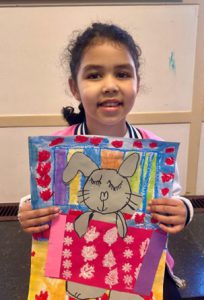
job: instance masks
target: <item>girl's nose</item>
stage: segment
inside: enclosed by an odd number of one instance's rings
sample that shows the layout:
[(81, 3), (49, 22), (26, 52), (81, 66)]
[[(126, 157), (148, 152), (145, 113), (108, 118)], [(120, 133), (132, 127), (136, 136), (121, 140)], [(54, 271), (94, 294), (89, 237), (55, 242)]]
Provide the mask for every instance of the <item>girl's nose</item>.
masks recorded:
[(119, 89), (118, 87), (117, 80), (113, 77), (111, 76), (107, 76), (109, 77), (104, 78), (103, 86), (102, 90), (104, 94), (107, 94), (112, 93), (110, 94), (114, 93), (113, 94), (117, 93)]

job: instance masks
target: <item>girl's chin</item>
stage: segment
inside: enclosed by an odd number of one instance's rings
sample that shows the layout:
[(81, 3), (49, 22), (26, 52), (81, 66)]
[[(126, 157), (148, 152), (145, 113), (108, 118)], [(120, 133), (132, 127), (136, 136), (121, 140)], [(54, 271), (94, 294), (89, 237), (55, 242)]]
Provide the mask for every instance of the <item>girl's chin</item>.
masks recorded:
[(109, 116), (111, 115), (97, 118), (96, 122), (102, 124), (100, 125), (109, 126), (114, 126), (119, 125), (125, 123), (125, 117), (124, 117), (120, 115), (114, 116), (116, 115), (113, 115)]
[(104, 114), (108, 116), (109, 115), (114, 115), (120, 113), (121, 113), (122, 109), (122, 107), (120, 104), (119, 106), (115, 106), (111, 107), (102, 106), (98, 107), (98, 112), (102, 114)]
[(93, 129), (90, 131), (94, 132), (94, 134), (106, 135), (119, 136), (124, 136), (126, 129), (126, 119), (124, 118), (109, 118), (111, 117), (107, 118), (98, 118), (94, 120), (92, 120), (92, 122), (87, 121), (88, 128)]

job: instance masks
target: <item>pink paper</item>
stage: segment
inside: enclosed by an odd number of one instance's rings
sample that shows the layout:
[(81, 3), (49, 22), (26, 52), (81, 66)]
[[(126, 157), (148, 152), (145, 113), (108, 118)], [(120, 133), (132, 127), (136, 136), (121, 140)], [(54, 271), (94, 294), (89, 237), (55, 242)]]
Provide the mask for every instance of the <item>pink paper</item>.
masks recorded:
[(53, 239), (54, 238), (49, 239), (49, 245), (47, 259), (45, 268), (46, 270), (46, 275), (49, 276), (48, 274), (52, 274), (52, 277), (58, 277), (60, 272), (60, 268), (61, 256), (63, 244), (62, 242), (64, 238), (64, 230), (61, 228), (65, 228), (66, 220), (66, 215), (60, 215), (60, 217), (55, 220), (52, 221), (52, 225), (50, 231), (50, 236), (54, 237), (55, 236), (57, 238)]
[[(65, 216), (60, 216), (58, 223), (53, 224), (50, 236), (48, 260), (46, 267), (46, 276), (54, 277), (87, 285), (116, 290), (125, 292), (134, 293), (134, 286), (137, 280), (143, 260), (148, 249), (151, 237), (153, 231), (149, 229), (145, 229), (129, 227), (125, 238), (123, 239), (119, 236), (115, 224), (92, 220), (85, 235), (80, 239), (74, 229), (73, 223), (76, 217), (68, 214), (65, 225)], [(63, 237), (60, 233), (59, 227), (61, 227), (61, 232), (64, 232)], [(56, 241), (58, 243), (57, 250), (55, 246)], [(53, 265), (59, 265), (56, 267)]]

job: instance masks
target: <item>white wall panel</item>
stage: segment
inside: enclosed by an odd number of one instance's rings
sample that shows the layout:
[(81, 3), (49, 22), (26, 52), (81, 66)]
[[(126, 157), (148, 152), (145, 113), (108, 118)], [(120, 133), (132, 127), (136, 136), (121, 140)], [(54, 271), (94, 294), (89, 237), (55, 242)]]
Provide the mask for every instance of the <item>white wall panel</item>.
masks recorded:
[(139, 111), (177, 111), (191, 110), (193, 86), (198, 5), (185, 5), (141, 6), (119, 6), (41, 7), (0, 7), (0, 71), (0, 80), (1, 84), (0, 95), (0, 114), (47, 114), (58, 113), (63, 105), (71, 101), (71, 96), (65, 94), (67, 79), (60, 66), (59, 58), (73, 30), (84, 29), (91, 21), (114, 22), (126, 28), (140, 45), (143, 51), (141, 71), (141, 89), (134, 110)]

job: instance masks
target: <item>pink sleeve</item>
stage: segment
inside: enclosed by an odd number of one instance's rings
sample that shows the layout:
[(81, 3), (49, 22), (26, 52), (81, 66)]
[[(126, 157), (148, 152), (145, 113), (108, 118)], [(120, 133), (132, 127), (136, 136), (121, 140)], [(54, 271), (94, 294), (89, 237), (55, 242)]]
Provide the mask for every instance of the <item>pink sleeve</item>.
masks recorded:
[(141, 132), (144, 139), (151, 139), (158, 140), (162, 141), (163, 139), (156, 135), (152, 132), (148, 130), (142, 129), (144, 128), (139, 128), (140, 132)]
[(74, 133), (75, 129), (78, 124), (77, 124), (70, 126), (65, 128), (65, 129), (60, 130), (52, 134), (54, 136), (69, 136), (74, 135)]

